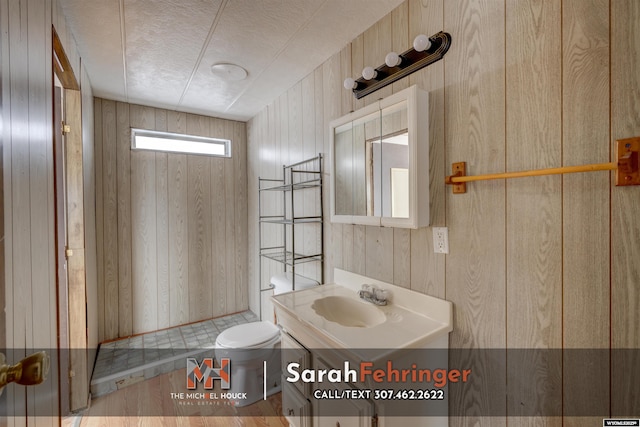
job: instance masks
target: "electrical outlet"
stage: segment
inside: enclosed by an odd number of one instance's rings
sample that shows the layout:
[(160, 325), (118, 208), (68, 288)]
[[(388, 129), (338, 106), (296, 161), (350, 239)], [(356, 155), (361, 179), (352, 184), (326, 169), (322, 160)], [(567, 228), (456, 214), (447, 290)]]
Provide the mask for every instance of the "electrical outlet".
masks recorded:
[(448, 227), (433, 227), (433, 239), (434, 253), (441, 253), (448, 254), (449, 252), (448, 231)]

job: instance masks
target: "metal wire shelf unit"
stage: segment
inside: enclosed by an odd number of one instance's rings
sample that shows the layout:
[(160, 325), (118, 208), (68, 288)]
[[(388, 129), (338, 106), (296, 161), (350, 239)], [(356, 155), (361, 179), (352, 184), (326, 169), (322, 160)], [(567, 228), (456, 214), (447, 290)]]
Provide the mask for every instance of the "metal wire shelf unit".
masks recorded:
[[(323, 237), (324, 233), (323, 216), (322, 175), (322, 153), (315, 157), (282, 167), (282, 179), (264, 178), (258, 177), (258, 199), (259, 221), (258, 239), (259, 251), (259, 292), (270, 291), (272, 287), (265, 287), (263, 282), (263, 260), (267, 259), (282, 264), (285, 272), (292, 272), (292, 289), (296, 290), (296, 265), (314, 262), (320, 263), (318, 277), (311, 278), (322, 284), (324, 280), (324, 246)], [(301, 253), (298, 242), (303, 236), (303, 231), (297, 228), (305, 225), (314, 227), (318, 234), (314, 240), (319, 243), (309, 253)], [(304, 207), (307, 213), (298, 214), (300, 207), (299, 193), (317, 190), (316, 198), (313, 204), (316, 212), (309, 213), (309, 206)], [(281, 212), (274, 212), (274, 206), (263, 206), (265, 195), (272, 192), (281, 193), (279, 202)], [(269, 227), (280, 227), (278, 243), (269, 245), (262, 233)], [(262, 317), (262, 298), (260, 298), (260, 317)]]

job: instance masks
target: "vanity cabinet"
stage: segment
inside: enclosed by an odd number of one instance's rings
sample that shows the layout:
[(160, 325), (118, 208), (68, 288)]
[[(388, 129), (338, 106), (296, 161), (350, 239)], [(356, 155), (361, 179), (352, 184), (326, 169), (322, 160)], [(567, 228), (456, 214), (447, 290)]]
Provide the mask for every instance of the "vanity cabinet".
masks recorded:
[[(448, 427), (448, 383), (438, 384), (429, 377), (396, 377), (392, 375), (382, 379), (372, 372), (379, 369), (398, 372), (403, 369), (431, 371), (438, 369), (448, 371), (448, 350), (449, 334), (453, 328), (453, 306), (450, 302), (339, 269), (334, 269), (334, 283), (298, 291), (279, 294), (271, 297), (282, 332), (281, 353), (283, 384), (283, 413), (293, 426), (329, 427), (344, 426), (406, 427)], [(360, 300), (357, 294), (364, 282), (386, 289), (391, 297), (388, 304), (380, 309)], [(418, 397), (426, 390), (441, 390), (437, 397)], [(383, 322), (359, 305), (384, 313)], [(415, 396), (410, 398), (407, 390), (414, 390)], [(331, 304), (332, 310), (325, 310), (326, 304)], [(350, 390), (355, 392), (344, 393), (340, 390)], [(337, 311), (341, 314), (336, 317), (332, 316)]]
[(331, 222), (410, 228), (429, 226), (429, 178), (428, 93), (413, 86), (331, 122), (330, 126), (331, 168)]
[[(324, 354), (320, 355), (312, 352), (287, 333), (283, 331), (281, 340), (283, 380), (282, 395), (282, 412), (292, 427), (375, 427), (377, 422), (374, 405), (371, 400), (336, 400), (332, 399), (322, 400), (311, 398), (312, 389), (309, 383), (300, 382), (290, 383), (286, 381), (287, 373), (287, 367), (291, 362), (299, 364), (299, 372), (308, 368), (330, 370), (335, 363), (323, 360)], [(351, 386), (344, 384), (332, 384), (322, 388), (334, 390), (340, 390)]]

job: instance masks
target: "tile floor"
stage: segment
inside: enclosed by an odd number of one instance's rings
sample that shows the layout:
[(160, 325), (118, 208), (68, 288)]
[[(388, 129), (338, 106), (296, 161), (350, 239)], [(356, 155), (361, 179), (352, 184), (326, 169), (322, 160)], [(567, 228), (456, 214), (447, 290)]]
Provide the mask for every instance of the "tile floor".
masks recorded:
[(187, 325), (149, 333), (106, 343), (100, 345), (91, 381), (91, 392), (93, 397), (102, 396), (131, 384), (182, 368), (186, 367), (186, 357), (191, 356), (211, 355), (218, 334), (229, 327), (249, 322), (257, 321), (258, 317), (251, 311), (244, 312)]

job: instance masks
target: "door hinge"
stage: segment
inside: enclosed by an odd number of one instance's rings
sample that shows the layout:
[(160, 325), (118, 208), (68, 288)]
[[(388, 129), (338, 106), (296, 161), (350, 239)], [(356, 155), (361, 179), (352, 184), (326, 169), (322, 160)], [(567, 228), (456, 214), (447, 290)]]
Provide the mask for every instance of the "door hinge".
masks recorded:
[(67, 258), (71, 258), (69, 257), (73, 256), (73, 250), (68, 247), (65, 247), (65, 257)]
[(378, 427), (378, 416), (377, 414), (373, 416), (371, 420), (371, 427)]
[(69, 134), (71, 131), (71, 126), (63, 122), (62, 125), (62, 134), (65, 135)]

